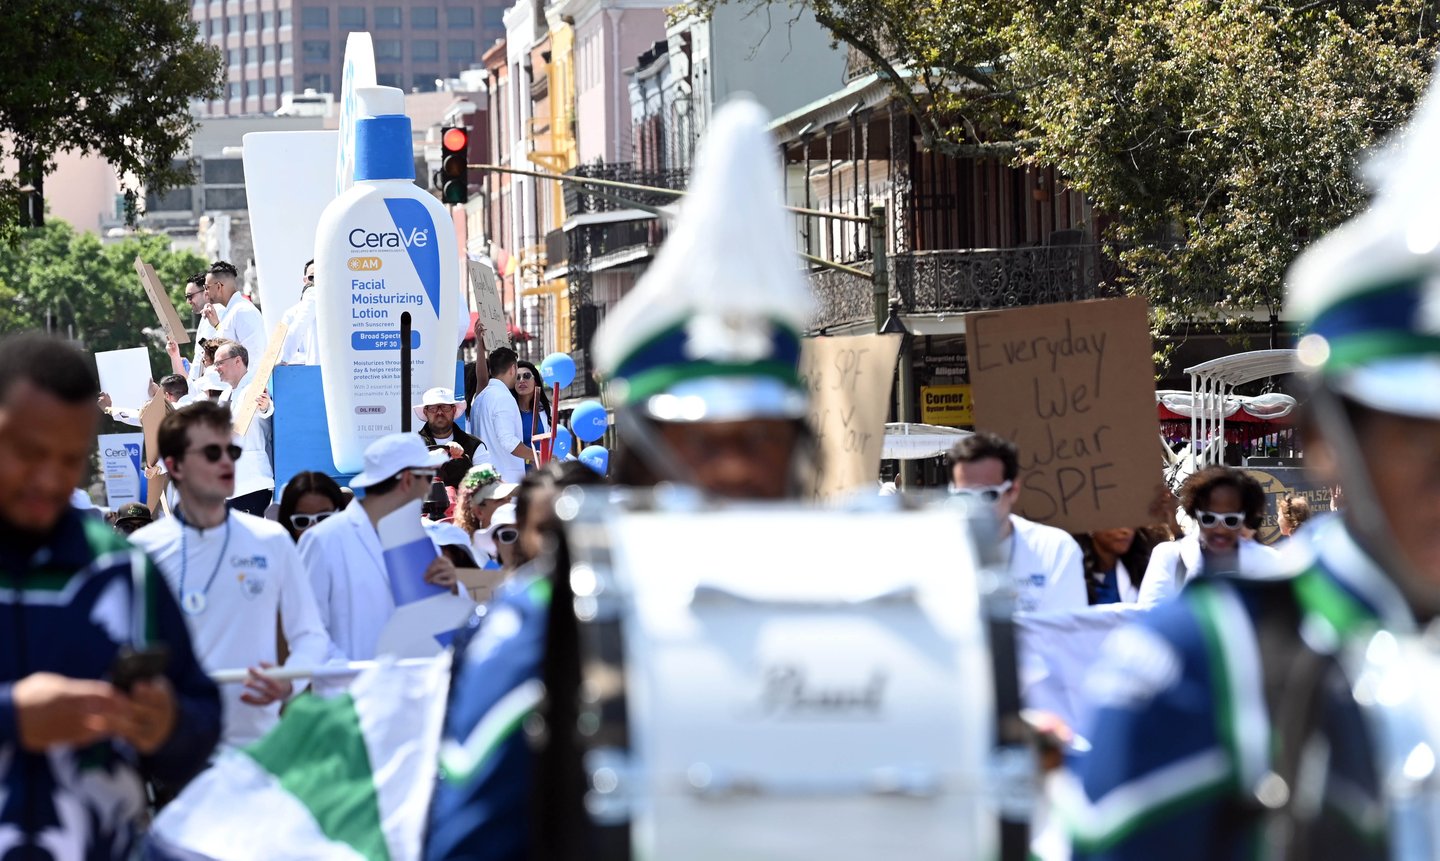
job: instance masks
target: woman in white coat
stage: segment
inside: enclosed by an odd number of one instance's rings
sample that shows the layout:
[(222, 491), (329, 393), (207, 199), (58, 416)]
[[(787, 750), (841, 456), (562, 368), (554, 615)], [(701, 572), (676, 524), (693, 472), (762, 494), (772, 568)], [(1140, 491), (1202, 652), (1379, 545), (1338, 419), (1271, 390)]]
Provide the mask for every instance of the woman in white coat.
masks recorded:
[(1193, 474), (1180, 491), (1182, 507), (1198, 527), (1198, 533), (1155, 546), (1140, 587), (1138, 605), (1152, 606), (1175, 595), (1190, 580), (1203, 575), (1263, 576), (1277, 570), (1279, 552), (1242, 535), (1243, 529), (1257, 530), (1263, 522), (1265, 506), (1264, 492), (1255, 480), (1242, 471), (1226, 467), (1212, 467)]

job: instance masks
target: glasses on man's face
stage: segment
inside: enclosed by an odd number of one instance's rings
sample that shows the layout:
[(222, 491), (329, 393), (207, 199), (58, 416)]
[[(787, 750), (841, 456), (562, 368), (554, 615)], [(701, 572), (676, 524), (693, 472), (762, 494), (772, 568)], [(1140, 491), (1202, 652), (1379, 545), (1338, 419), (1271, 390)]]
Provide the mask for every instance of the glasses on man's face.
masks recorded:
[(950, 491), (952, 495), (970, 498), (975, 498), (987, 504), (992, 504), (1000, 499), (1014, 484), (1010, 481), (1004, 481), (1000, 485), (986, 486), (952, 487)]
[(528, 381), (536, 379), (530, 371), (521, 371), (517, 373), (517, 381), (521, 380)]
[(297, 530), (303, 530), (322, 522), (338, 512), (332, 510), (313, 514), (294, 514), (290, 515), (289, 520), (292, 526)]
[(1213, 528), (1219, 524), (1230, 530), (1238, 530), (1244, 523), (1245, 515), (1239, 512), (1225, 513), (1218, 513), (1206, 511), (1196, 511), (1196, 518), (1201, 526), (1207, 528)]
[(217, 367), (231, 361), (238, 359), (239, 357), (238, 355), (234, 355), (223, 359), (214, 360), (212, 364)]
[(207, 462), (214, 463), (219, 462), (222, 456), (228, 456), (232, 462), (237, 461), (242, 454), (243, 450), (240, 446), (232, 443), (228, 445), (212, 444), (189, 450), (200, 453)]
[(430, 481), (434, 479), (439, 471), (432, 469), (412, 469), (407, 471), (414, 477), (421, 480)]
[(203, 297), (206, 291), (200, 290), (196, 291), (190, 292), (185, 293), (185, 298), (187, 301), (191, 301), (198, 297)]
[(495, 531), (494, 538), (497, 543), (507, 545), (515, 543), (518, 540), (519, 534), (518, 528), (512, 527), (501, 527)]

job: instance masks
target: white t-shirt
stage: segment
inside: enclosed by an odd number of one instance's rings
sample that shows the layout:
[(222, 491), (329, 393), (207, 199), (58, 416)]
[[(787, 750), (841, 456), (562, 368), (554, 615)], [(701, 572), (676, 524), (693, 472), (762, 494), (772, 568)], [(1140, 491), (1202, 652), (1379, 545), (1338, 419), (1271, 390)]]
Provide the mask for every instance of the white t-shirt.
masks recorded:
[(334, 645), (331, 656), (359, 660), (374, 659), (381, 632), (396, 610), (380, 539), (364, 508), (357, 499), (340, 513), (307, 530), (299, 542), (299, 552), (309, 571), (313, 590), (322, 619)]
[(286, 326), (285, 340), (280, 353), (279, 362), (288, 365), (318, 365), (319, 361), (316, 305), (313, 288), (306, 291), (302, 299), (284, 313), (282, 321)]
[(262, 315), (249, 299), (237, 291), (231, 298), (220, 318), (218, 333), (221, 337), (236, 341), (246, 348), (249, 354), (249, 361), (251, 365), (259, 363), (266, 350), (268, 339)]
[[(274, 475), (269, 452), (272, 429), (271, 419), (274, 413), (273, 400), (266, 412), (257, 411), (245, 434), (237, 440), (243, 450), (236, 467), (234, 496), (238, 497), (263, 490), (273, 490), (275, 486)], [(237, 398), (243, 397), (253, 379), (253, 372), (247, 372), (246, 376), (235, 386), (221, 395), (220, 403), (230, 404), (232, 411), (238, 411), (239, 405)]]
[(519, 408), (514, 396), (504, 383), (492, 377), (485, 388), (475, 400), (472, 419), (473, 432), (485, 443), (490, 461), (505, 482), (519, 483), (525, 477), (525, 461), (511, 452), (524, 443), (523, 430)]
[[(262, 661), (277, 662), (277, 613), (290, 651), (285, 666), (312, 667), (324, 664), (330, 644), (322, 624), (306, 572), (289, 534), (276, 523), (231, 511), (224, 526), (202, 530), (184, 525), (179, 516), (163, 518), (134, 532), (130, 541), (148, 552), (183, 609), (188, 595), (204, 595), (204, 610), (184, 613), (197, 657), (206, 671), (255, 667)], [(221, 687), (224, 712), (222, 742), (237, 747), (257, 740), (278, 722), (279, 703), (258, 707), (241, 702), (243, 684), (228, 684)]]
[(1084, 580), (1083, 555), (1079, 545), (1064, 530), (1033, 522), (1013, 514), (1009, 518), (1012, 530), (1011, 536), (1002, 552), (1009, 552), (1008, 570), (1016, 591), (1016, 610), (1022, 612), (1038, 612), (1086, 608), (1089, 604)]
[(197, 324), (194, 342), (195, 348), (188, 374), (188, 378), (192, 392), (198, 391), (197, 386), (206, 369), (202, 359), (203, 349), (199, 343), (203, 340), (208, 340), (217, 337), (218, 331), (202, 314)]

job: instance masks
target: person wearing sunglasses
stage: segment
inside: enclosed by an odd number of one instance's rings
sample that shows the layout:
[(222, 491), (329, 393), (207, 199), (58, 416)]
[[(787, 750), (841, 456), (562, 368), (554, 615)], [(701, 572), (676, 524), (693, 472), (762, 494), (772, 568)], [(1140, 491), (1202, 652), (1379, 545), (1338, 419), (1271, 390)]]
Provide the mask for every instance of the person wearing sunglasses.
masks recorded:
[(1020, 496), (1018, 453), (1014, 444), (992, 433), (978, 432), (960, 440), (949, 452), (951, 475), (950, 493), (987, 505), (997, 517), (1000, 550), (1016, 592), (1016, 609), (1022, 611), (1074, 610), (1088, 606), (1081, 548), (1069, 534), (1060, 529), (1031, 521), (1013, 513), (1013, 508)]
[(1244, 471), (1216, 465), (1189, 476), (1180, 491), (1181, 507), (1197, 526), (1194, 534), (1158, 545), (1152, 553), (1141, 586), (1137, 603), (1141, 606), (1152, 606), (1172, 597), (1196, 577), (1207, 574), (1231, 575), (1268, 572), (1278, 566), (1278, 552), (1245, 536), (1244, 530), (1257, 530), (1264, 520), (1265, 496), (1259, 484)]
[[(395, 433), (374, 440), (363, 453), (363, 471), (351, 479), (350, 488), (363, 492), (363, 497), (301, 534), (298, 551), (310, 570), (311, 581), (322, 619), (335, 645), (332, 656), (364, 661), (376, 657), (380, 635), (396, 609), (378, 528), (380, 520), (406, 506), (424, 500), (440, 465), (448, 459), (447, 452), (429, 449), (415, 433)], [(423, 575), (428, 582), (448, 587), (456, 582), (454, 566), (443, 554), (430, 563)]]
[(314, 471), (296, 473), (286, 484), (281, 496), (277, 519), (297, 543), (305, 531), (334, 515), (344, 508), (347, 502), (338, 484), (326, 473)]
[(472, 468), (462, 480), (457, 492), (454, 522), (470, 536), (476, 552), (489, 557), (495, 557), (495, 547), (491, 544), (488, 531), (494, 512), (508, 502), (520, 486), (516, 483), (503, 481), (493, 464), (483, 463)]
[(480, 439), (460, 428), (456, 422), (463, 413), (464, 406), (451, 389), (444, 387), (434, 387), (425, 392), (420, 403), (412, 408), (416, 418), (424, 422), (418, 433), (428, 446), (445, 450), (451, 459), (440, 468), (439, 476), (446, 487), (457, 488), (464, 477), (473, 466), (476, 452), (486, 447)]
[(201, 665), (208, 671), (249, 667), (251, 677), (243, 684), (224, 685), (220, 691), (225, 704), (221, 743), (235, 748), (256, 741), (278, 722), (280, 704), (293, 693), (293, 684), (268, 677), (264, 671), (278, 664), (278, 634), (282, 633), (290, 653), (284, 665), (310, 667), (324, 663), (330, 647), (304, 565), (288, 533), (276, 523), (227, 508), (227, 498), (233, 497), (242, 450), (233, 440), (230, 410), (222, 405), (202, 401), (176, 411), (163, 420), (157, 434), (159, 453), (179, 497), (173, 515), (137, 530), (130, 540), (150, 553), (187, 618)]
[[(234, 498), (230, 502), (231, 507), (260, 517), (273, 500), (275, 483), (270, 451), (271, 447), (274, 405), (266, 391), (257, 396), (258, 408), (240, 440), (244, 453), (237, 467)], [(239, 398), (246, 396), (253, 380), (250, 364), (251, 355), (243, 344), (230, 342), (217, 349), (214, 370), (230, 388), (221, 395), (218, 402), (236, 409)]]
[(316, 312), (315, 266), (313, 258), (303, 266), (302, 289), (300, 300), (284, 312), (281, 319), (287, 328), (279, 359), (281, 365), (319, 365), (318, 336), (318, 326)]
[[(540, 372), (534, 364), (528, 361), (522, 360), (517, 362), (517, 368), (513, 393), (520, 410), (523, 438), (525, 445), (534, 448), (532, 440), (535, 434), (549, 433), (550, 424), (549, 416), (551, 407)], [(526, 467), (527, 472), (534, 469), (533, 464)]]

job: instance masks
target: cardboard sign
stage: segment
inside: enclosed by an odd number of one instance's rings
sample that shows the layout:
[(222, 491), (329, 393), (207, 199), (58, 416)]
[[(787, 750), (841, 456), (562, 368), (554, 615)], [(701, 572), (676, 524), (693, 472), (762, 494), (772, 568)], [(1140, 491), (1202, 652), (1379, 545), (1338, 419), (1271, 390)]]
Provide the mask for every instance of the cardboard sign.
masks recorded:
[(189, 336), (155, 270), (138, 256), (134, 262), (134, 266), (160, 323), (169, 337), (179, 345), (189, 343)]
[[(143, 463), (146, 468), (154, 467), (160, 460), (158, 449), (158, 430), (161, 423), (172, 410), (171, 405), (164, 399), (163, 391), (157, 391), (156, 395), (143, 406), (139, 414), (143, 439)], [(168, 475), (158, 474), (147, 477), (146, 502), (153, 512), (158, 512), (164, 501), (164, 491), (169, 482)]]
[(258, 409), (257, 400), (265, 391), (283, 348), (288, 326), (283, 322), (275, 327), (270, 334), (266, 351), (260, 362), (254, 369), (254, 374), (248, 387), (239, 397), (233, 423), (234, 432), (242, 437), (247, 431)]
[(954, 427), (973, 425), (973, 406), (971, 396), (971, 387), (965, 383), (960, 385), (926, 386), (920, 387), (921, 423)]
[(477, 320), (477, 336), (483, 338), (484, 354), (500, 347), (510, 345), (508, 325), (501, 302), (494, 270), (484, 262), (468, 260), (468, 270), (473, 306), (479, 316)]
[(1160, 463), (1152, 455), (1158, 430), (1151, 340), (1145, 303), (1138, 298), (1047, 305), (967, 315), (966, 326), (976, 428), (994, 432), (1015, 442), (1019, 449), (1021, 495), (1016, 514), (1074, 532), (1142, 525), (1149, 521), (1148, 509), (1160, 477)]
[(149, 352), (144, 346), (120, 350), (102, 351), (94, 354), (101, 390), (110, 396), (112, 407), (134, 410), (142, 406), (150, 399), (149, 386), (152, 379)]
[(817, 438), (818, 462), (816, 496), (827, 496), (876, 485), (884, 439), (884, 425), (890, 411), (892, 387), (900, 345), (901, 335), (865, 335), (848, 337), (806, 338), (802, 348), (800, 375), (810, 394), (810, 421)]

